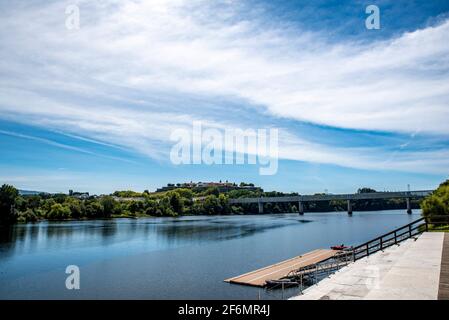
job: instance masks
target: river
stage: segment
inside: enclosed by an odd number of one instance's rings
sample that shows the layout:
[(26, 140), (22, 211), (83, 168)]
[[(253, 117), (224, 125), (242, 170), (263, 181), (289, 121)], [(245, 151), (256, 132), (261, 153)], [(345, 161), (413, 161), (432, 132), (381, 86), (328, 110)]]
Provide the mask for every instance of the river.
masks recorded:
[[(0, 299), (258, 299), (281, 299), (297, 293), (297, 289), (268, 291), (250, 287), (228, 284), (222, 280), (319, 248), (327, 248), (335, 244), (356, 245), (419, 218), (419, 209), (409, 216), (404, 210), (356, 212), (351, 217), (344, 213), (306, 213), (303, 217), (296, 214), (278, 214), (234, 216), (189, 216), (177, 218), (151, 218), (29, 223), (0, 229)], [(67, 265), (77, 265), (80, 270), (80, 290), (68, 290), (65, 286)]]

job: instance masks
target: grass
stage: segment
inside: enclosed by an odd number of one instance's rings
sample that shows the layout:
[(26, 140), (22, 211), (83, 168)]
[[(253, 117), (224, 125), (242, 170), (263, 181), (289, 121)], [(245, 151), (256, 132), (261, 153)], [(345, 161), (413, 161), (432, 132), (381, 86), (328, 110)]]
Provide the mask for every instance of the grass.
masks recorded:
[(429, 232), (449, 232), (449, 225), (445, 225), (441, 226), (442, 225), (437, 226), (431, 225), (429, 223)]

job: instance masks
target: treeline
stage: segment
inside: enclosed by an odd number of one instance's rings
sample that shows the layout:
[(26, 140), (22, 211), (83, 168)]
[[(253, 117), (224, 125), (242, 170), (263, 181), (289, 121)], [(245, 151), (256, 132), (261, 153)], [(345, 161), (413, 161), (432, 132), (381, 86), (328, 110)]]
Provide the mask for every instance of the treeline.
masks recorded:
[[(191, 190), (187, 189), (179, 189), (159, 194), (122, 192), (115, 193), (111, 196), (92, 197), (81, 199), (63, 194), (57, 194), (51, 195), (45, 194), (24, 196), (20, 196), (16, 188), (4, 184), (0, 189), (0, 223), (27, 222), (37, 221), (43, 219), (53, 220), (76, 219), (95, 219), (100, 218), (123, 217), (155, 216), (157, 217), (187, 215), (206, 215), (239, 213), (239, 210), (235, 211), (228, 204), (228, 195), (215, 193), (212, 189), (200, 195), (205, 198), (196, 201)], [(136, 198), (136, 200), (121, 200), (115, 197)]]
[(422, 204), (422, 214), (429, 219), (430, 222), (434, 221), (437, 222), (445, 221), (448, 222), (447, 218), (442, 220), (441, 218), (449, 217), (449, 180), (447, 180), (439, 185), (439, 186), (430, 196), (426, 197)]
[[(149, 216), (160, 217), (174, 217), (182, 215), (217, 215), (240, 214), (258, 214), (258, 204), (230, 205), (227, 199), (245, 197), (263, 197), (290, 196), (297, 195), (297, 193), (265, 192), (261, 190), (234, 190), (222, 192), (213, 187), (200, 192), (181, 188), (165, 192), (151, 193), (146, 190), (142, 193), (133, 191), (117, 191), (110, 195), (104, 196), (93, 196), (83, 199), (73, 196), (62, 194), (19, 195), (18, 189), (9, 185), (3, 185), (0, 189), (0, 224), (8, 224), (16, 222), (31, 222), (44, 219), (53, 220), (76, 219), (96, 219), (100, 218)], [(404, 199), (391, 199), (389, 200), (359, 200), (352, 203), (353, 211), (404, 209), (406, 204)], [(346, 211), (346, 201), (319, 201), (303, 203), (306, 212)], [(264, 213), (287, 213), (298, 212), (297, 203), (266, 203), (264, 207)], [(357, 192), (375, 192), (375, 189), (363, 188)], [(411, 201), (413, 209), (419, 207), (419, 201)]]

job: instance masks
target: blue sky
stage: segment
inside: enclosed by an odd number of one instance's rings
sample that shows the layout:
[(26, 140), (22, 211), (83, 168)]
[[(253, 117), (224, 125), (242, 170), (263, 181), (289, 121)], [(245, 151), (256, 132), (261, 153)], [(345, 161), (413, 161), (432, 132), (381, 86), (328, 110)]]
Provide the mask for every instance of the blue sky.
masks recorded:
[[(352, 192), (362, 185), (384, 190), (422, 189), (433, 188), (447, 178), (449, 163), (449, 2), (441, 1), (171, 1), (0, 1), (0, 183), (10, 183), (22, 189), (55, 192), (71, 189), (105, 194), (120, 189), (151, 190), (170, 182), (228, 180), (254, 182), (267, 190), (294, 191), (302, 193), (327, 192)], [(279, 170), (274, 176), (261, 176), (256, 165), (173, 165), (168, 155), (173, 144), (169, 136), (174, 130), (191, 128), (193, 121), (200, 121), (209, 129), (279, 128)], [(371, 3), (380, 7), (381, 30), (365, 29), (365, 9)], [(66, 6), (76, 4), (80, 10), (80, 29), (66, 29)]]

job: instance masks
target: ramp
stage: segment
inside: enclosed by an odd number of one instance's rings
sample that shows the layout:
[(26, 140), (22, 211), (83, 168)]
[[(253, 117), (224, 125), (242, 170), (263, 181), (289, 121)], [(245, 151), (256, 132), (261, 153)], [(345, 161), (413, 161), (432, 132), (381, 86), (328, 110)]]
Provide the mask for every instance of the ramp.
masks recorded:
[(224, 280), (226, 282), (252, 286), (263, 287), (266, 285), (266, 281), (271, 280), (279, 280), (287, 276), (292, 271), (319, 263), (329, 259), (341, 252), (337, 250), (325, 249), (318, 249), (307, 253), (257, 270), (245, 274)]

